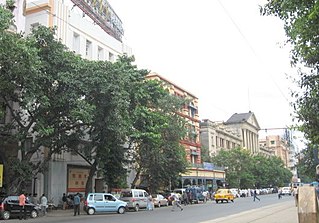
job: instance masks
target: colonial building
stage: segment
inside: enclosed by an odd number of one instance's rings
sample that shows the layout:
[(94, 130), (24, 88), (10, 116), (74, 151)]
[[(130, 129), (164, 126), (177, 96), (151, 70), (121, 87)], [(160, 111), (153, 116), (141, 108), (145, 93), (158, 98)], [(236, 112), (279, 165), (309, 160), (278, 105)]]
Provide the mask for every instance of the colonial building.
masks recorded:
[(242, 143), (242, 139), (240, 135), (236, 132), (229, 130), (225, 124), (221, 122), (214, 122), (207, 119), (205, 119), (200, 122), (200, 138), (202, 146), (203, 147), (205, 147), (208, 151), (210, 156), (213, 156), (217, 154), (221, 149), (225, 149), (227, 150), (235, 148), (241, 147)]
[(236, 113), (234, 114), (224, 123), (227, 129), (240, 135), (242, 142), (241, 147), (248, 150), (253, 154), (258, 154), (259, 152), (259, 139), (258, 132), (260, 129), (260, 127), (254, 114), (254, 113), (249, 111), (248, 113)]

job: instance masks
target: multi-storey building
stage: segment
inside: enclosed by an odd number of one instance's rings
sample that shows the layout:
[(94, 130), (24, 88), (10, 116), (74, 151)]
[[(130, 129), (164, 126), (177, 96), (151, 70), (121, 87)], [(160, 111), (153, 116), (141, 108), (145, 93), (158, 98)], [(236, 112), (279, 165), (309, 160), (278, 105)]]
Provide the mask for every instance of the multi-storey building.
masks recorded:
[(258, 154), (259, 152), (259, 139), (258, 132), (260, 129), (260, 127), (255, 116), (253, 112), (249, 111), (248, 113), (236, 113), (234, 114), (224, 123), (227, 129), (240, 135), (242, 142), (241, 147), (248, 150), (249, 151), (253, 154)]
[(222, 183), (225, 178), (225, 172), (222, 168), (216, 167), (208, 163), (202, 163), (201, 156), (201, 147), (199, 135), (200, 131), (198, 109), (198, 99), (196, 96), (156, 73), (151, 73), (146, 77), (149, 79), (155, 79), (164, 82), (166, 88), (170, 93), (170, 94), (178, 96), (182, 98), (186, 98), (190, 102), (183, 107), (180, 111), (179, 115), (183, 117), (187, 121), (189, 130), (186, 138), (181, 140), (181, 144), (184, 146), (186, 153), (187, 159), (191, 166), (186, 173), (181, 175), (181, 187), (192, 186), (204, 186), (207, 190), (216, 189), (217, 185)]
[(223, 123), (224, 122), (214, 122), (207, 119), (205, 119), (200, 122), (200, 139), (202, 146), (208, 149), (209, 155), (212, 156), (216, 155), (221, 149), (225, 149), (227, 150), (241, 147), (242, 143), (242, 139), (240, 135), (234, 131), (230, 131)]
[(226, 150), (238, 147), (243, 148), (249, 150), (252, 154), (256, 154), (259, 152), (258, 137), (258, 132), (260, 128), (258, 124), (257, 120), (255, 116), (251, 111), (247, 113), (236, 113), (231, 116), (226, 122), (213, 122), (209, 120), (205, 119), (201, 121), (200, 126), (200, 130), (201, 144), (207, 148), (211, 157), (216, 154), (222, 149), (226, 149)]
[(190, 163), (194, 165), (201, 164), (201, 149), (199, 139), (199, 127), (198, 104), (198, 98), (189, 92), (185, 90), (163, 77), (156, 73), (151, 73), (146, 76), (147, 79), (155, 79), (163, 82), (165, 87), (169, 92), (170, 94), (175, 95), (182, 98), (185, 98), (190, 101), (189, 104), (185, 104), (183, 108), (180, 110), (179, 115), (183, 117), (187, 122), (189, 130), (186, 138), (180, 141), (185, 148), (187, 159)]
[(279, 157), (283, 162), (286, 168), (290, 168), (290, 157), (289, 153), (291, 152), (288, 142), (278, 135), (269, 135), (271, 136), (266, 136), (266, 138), (264, 139), (260, 139), (259, 142), (260, 146), (261, 146), (267, 149), (271, 155)]
[[(26, 20), (24, 27), (27, 35), (34, 29), (41, 25), (48, 27), (56, 27), (56, 38), (58, 39), (72, 51), (86, 59), (93, 60), (107, 60), (112, 62), (116, 60), (118, 56), (125, 54), (131, 55), (131, 49), (122, 41), (123, 33), (122, 23), (120, 19), (109, 3), (105, 0), (26, 0), (24, 13)], [(85, 193), (85, 187), (89, 173), (89, 164), (77, 155), (69, 152), (63, 152), (60, 154), (55, 154), (49, 162), (47, 171), (42, 174), (35, 176), (27, 192), (31, 192), (37, 199), (43, 192), (47, 195), (49, 200), (52, 200), (56, 205), (60, 203), (62, 193)], [(103, 191), (103, 181), (98, 179), (96, 175), (92, 183), (96, 191)], [(44, 159), (49, 148), (43, 148), (43, 151), (37, 155), (34, 159)]]
[(121, 20), (106, 0), (28, 0), (26, 6), (26, 34), (30, 33), (30, 31), (40, 25), (43, 25), (49, 27), (56, 27), (56, 37), (71, 50), (87, 59), (94, 60), (104, 60), (115, 61), (118, 56), (124, 53), (131, 55), (132, 53), (130, 48), (122, 42), (122, 37), (124, 34)]

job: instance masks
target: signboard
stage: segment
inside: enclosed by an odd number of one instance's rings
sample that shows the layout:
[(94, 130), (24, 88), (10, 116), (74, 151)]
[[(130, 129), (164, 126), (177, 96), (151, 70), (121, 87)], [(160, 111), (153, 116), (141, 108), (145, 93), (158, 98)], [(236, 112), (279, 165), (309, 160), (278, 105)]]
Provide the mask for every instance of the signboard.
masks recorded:
[(3, 164), (0, 164), (0, 187), (3, 187)]
[(81, 168), (71, 167), (68, 170), (68, 192), (85, 192), (86, 183), (89, 175), (89, 169), (85, 168)]

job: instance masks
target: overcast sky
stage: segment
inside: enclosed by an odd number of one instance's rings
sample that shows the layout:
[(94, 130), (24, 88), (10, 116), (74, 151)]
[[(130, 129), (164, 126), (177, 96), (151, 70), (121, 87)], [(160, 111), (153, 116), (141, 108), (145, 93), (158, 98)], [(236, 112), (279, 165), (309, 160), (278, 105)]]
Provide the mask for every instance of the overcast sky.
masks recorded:
[(254, 112), (261, 129), (282, 128), (293, 124), (290, 116), (292, 109), (288, 102), (291, 102), (289, 87), (293, 84), (285, 75), (293, 72), (290, 66), (289, 47), (284, 44), (286, 39), (283, 28), (283, 22), (276, 18), (260, 16), (259, 5), (266, 2), (261, 0), (196, 0), (108, 0), (122, 21), (125, 34), (124, 41), (132, 48), (138, 67), (156, 72), (199, 98), (199, 111), (200, 119), (209, 119), (213, 121), (226, 121), (234, 113)]

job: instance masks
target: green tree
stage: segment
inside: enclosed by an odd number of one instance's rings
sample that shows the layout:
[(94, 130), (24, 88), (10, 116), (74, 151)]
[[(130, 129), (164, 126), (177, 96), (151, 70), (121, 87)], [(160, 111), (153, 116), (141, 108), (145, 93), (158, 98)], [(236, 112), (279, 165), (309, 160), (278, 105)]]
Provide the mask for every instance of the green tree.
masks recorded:
[(217, 155), (213, 157), (213, 162), (217, 165), (222, 166), (226, 168), (226, 181), (230, 187), (243, 188), (247, 188), (277, 186), (282, 186), (286, 183), (289, 183), (291, 180), (292, 174), (289, 170), (284, 167), (284, 163), (280, 158), (276, 157), (267, 157), (260, 155), (252, 155), (246, 150), (238, 148), (237, 149), (227, 150), (221, 150)]
[(148, 188), (150, 192), (154, 192), (160, 188), (167, 187), (172, 179), (177, 179), (180, 173), (185, 172), (187, 165), (185, 152), (185, 148), (180, 144), (180, 140), (184, 138), (186, 134), (185, 121), (178, 113), (185, 101), (178, 98), (176, 96), (170, 95), (168, 91), (163, 88), (162, 83), (154, 80), (146, 80), (139, 89), (139, 92), (136, 96), (135, 104), (137, 105), (133, 111), (134, 122), (133, 125), (134, 130), (130, 138), (133, 146), (133, 160), (136, 161), (134, 168), (137, 173), (134, 181), (131, 186), (136, 187), (137, 180), (142, 178), (144, 185)]
[[(54, 31), (44, 27), (40, 27), (26, 38), (22, 38), (20, 35), (3, 31), (0, 33), (1, 37), (1, 45), (2, 49), (0, 53), (1, 73), (0, 96), (7, 114), (11, 117), (11, 122), (1, 126), (1, 130), (3, 137), (2, 143), (5, 148), (12, 148), (4, 151), (7, 162), (5, 167), (6, 177), (5, 181), (7, 192), (10, 193), (14, 192), (18, 189), (25, 188), (30, 179), (38, 173), (46, 170), (47, 161), (51, 159), (52, 154), (61, 152), (66, 149), (71, 140), (78, 134), (82, 134), (82, 124), (88, 118), (85, 114), (90, 114), (91, 107), (85, 106), (79, 96), (79, 90), (77, 86), (79, 82), (78, 76), (76, 68), (81, 66), (81, 59), (72, 53), (67, 51), (64, 45), (54, 39)], [(36, 154), (44, 150), (46, 155), (37, 161), (30, 159)], [(21, 159), (17, 159), (17, 156), (11, 155), (12, 151), (21, 151)]]
[[(318, 145), (319, 141), (318, 131), (319, 129), (318, 103), (319, 99), (318, 93), (319, 87), (318, 65), (319, 55), (319, 26), (319, 2), (314, 0), (306, 1), (280, 0), (269, 0), (261, 9), (261, 13), (264, 15), (273, 15), (279, 18), (283, 21), (288, 43), (292, 45), (293, 48), (291, 52), (291, 61), (293, 65), (298, 66), (304, 65), (308, 68), (299, 68), (299, 76), (296, 80), (297, 86), (300, 88), (299, 91), (292, 92), (292, 96), (296, 99), (293, 104), (295, 112), (296, 119), (300, 123), (300, 129), (308, 140), (310, 145), (307, 149), (311, 150), (309, 154), (313, 152), (314, 146)], [(313, 176), (313, 170), (305, 168), (304, 169), (310, 172), (307, 173), (303, 172), (309, 176)], [(310, 162), (314, 163), (314, 157), (306, 156)]]

